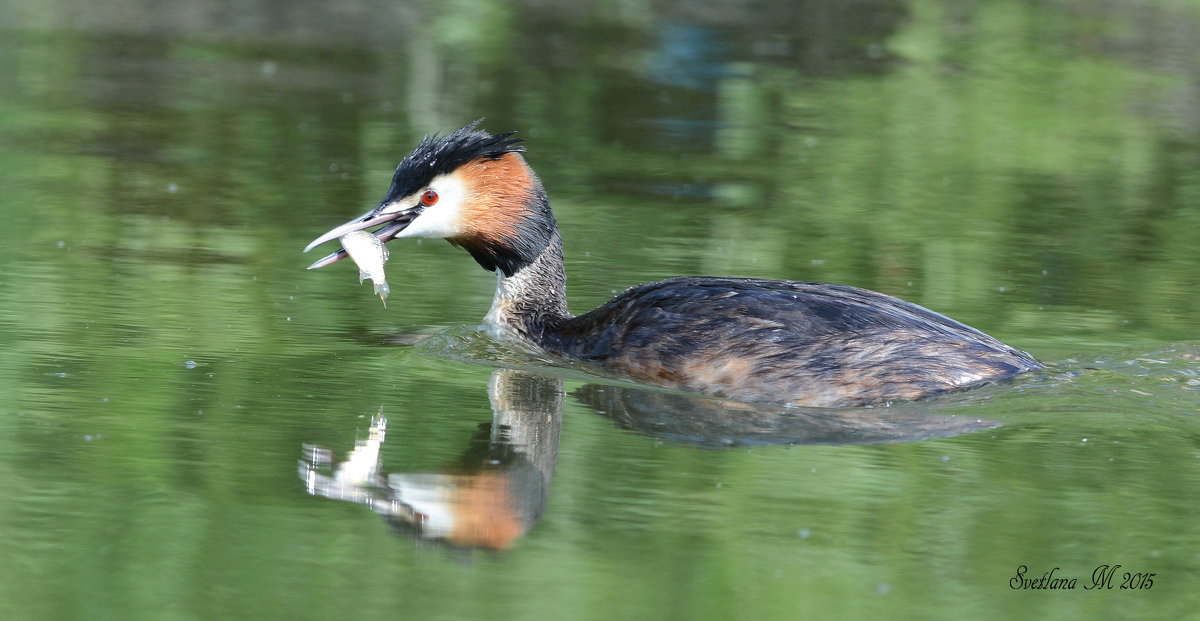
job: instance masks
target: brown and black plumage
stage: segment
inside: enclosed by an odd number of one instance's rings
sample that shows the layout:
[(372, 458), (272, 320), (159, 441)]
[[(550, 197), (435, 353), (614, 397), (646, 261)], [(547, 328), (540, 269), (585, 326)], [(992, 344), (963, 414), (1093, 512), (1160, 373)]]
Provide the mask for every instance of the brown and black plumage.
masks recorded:
[(560, 322), (544, 339), (544, 348), (649, 383), (747, 401), (783, 401), (813, 405), (858, 405), (886, 401), (915, 399), (1008, 376), (1040, 366), (1029, 356), (977, 330), (909, 302), (861, 288), (806, 282), (704, 277), (682, 277), (634, 287), (589, 313)]
[[(1032, 357), (970, 327), (912, 303), (866, 289), (808, 282), (710, 277), (677, 278), (631, 288), (595, 310), (574, 317), (567, 311), (561, 239), (543, 186), (518, 152), (524, 149), (510, 133), (493, 136), (477, 129), (478, 121), (441, 138), (427, 137), (398, 167), (387, 195), (373, 210), (317, 238), (308, 248), (353, 231), (380, 226), (374, 233), (385, 241), (401, 237), (443, 238), (467, 250), (481, 266), (498, 274), (496, 297), (486, 319), (498, 332), (568, 360), (580, 361), (641, 382), (746, 401), (821, 406), (865, 405), (921, 398), (999, 380), (1043, 366)], [(312, 265), (317, 268), (345, 257), (341, 249)]]

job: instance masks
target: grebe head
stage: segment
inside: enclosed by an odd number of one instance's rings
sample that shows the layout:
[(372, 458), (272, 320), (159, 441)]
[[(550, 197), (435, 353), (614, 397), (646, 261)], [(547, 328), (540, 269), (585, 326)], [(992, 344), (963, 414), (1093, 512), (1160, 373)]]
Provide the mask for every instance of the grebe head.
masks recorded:
[[(483, 268), (510, 276), (534, 261), (550, 243), (555, 231), (554, 219), (540, 182), (521, 156), (523, 139), (512, 138), (514, 131), (492, 136), (478, 128), (479, 120), (442, 137), (428, 135), (397, 167), (388, 192), (376, 207), (361, 216), (323, 234), (305, 248), (305, 253), (320, 244), (354, 231), (380, 226), (373, 233), (385, 242), (395, 238), (419, 237), (444, 239), (467, 250)], [(348, 256), (340, 250), (310, 265), (309, 269), (322, 267)]]

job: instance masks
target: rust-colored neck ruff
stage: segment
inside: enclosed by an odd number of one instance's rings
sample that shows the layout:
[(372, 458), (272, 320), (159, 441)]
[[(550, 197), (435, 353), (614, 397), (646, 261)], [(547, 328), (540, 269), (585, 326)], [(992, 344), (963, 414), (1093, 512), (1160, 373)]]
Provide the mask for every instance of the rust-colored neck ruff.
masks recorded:
[(463, 217), (463, 233), (447, 240), (467, 250), (484, 269), (501, 272), (506, 277), (513, 277), (520, 270), (530, 265), (547, 249), (556, 230), (554, 218), (541, 183), (519, 154), (507, 153), (496, 159), (479, 159), (468, 164), (458, 173), (470, 191)]

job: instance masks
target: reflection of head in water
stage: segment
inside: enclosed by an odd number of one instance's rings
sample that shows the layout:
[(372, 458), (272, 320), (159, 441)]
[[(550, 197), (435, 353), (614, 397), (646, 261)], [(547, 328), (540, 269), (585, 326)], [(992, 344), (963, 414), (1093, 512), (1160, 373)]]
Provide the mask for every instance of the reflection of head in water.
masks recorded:
[(436, 471), (384, 474), (380, 458), (387, 422), (382, 416), (374, 418), (367, 439), (358, 441), (346, 459), (334, 466), (331, 451), (317, 447), (306, 447), (307, 460), (300, 463), (300, 472), (311, 494), (368, 505), (394, 528), (422, 540), (434, 541), (461, 548), (504, 549), (510, 547), (536, 523), (545, 507), (557, 453), (563, 389), (558, 378), (505, 369), (495, 371), (488, 386), (494, 421), (480, 425), (460, 458)]
[(413, 511), (383, 516), (398, 531), (422, 539), (438, 541), (458, 547), (496, 549), (508, 549), (539, 519), (546, 504), (549, 480), (516, 446), (494, 438), (507, 436), (503, 429), (497, 434), (492, 433), (492, 423), (480, 425), (466, 452), (446, 470), (434, 473), (400, 473), (387, 475), (387, 488), (397, 501), (408, 505)]

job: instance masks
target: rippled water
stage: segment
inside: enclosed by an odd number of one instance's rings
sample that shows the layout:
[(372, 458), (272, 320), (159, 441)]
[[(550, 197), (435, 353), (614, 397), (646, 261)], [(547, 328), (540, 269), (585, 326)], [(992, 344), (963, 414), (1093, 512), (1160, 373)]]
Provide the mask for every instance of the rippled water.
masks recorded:
[[(954, 8), (930, 2), (702, 4), (545, 7), (537, 3), (456, 3), (446, 7), (251, 3), (239, 10), (129, 1), (107, 7), (0, 5), (0, 344), (0, 554), (10, 571), (0, 586), (0, 619), (550, 618), (1188, 618), (1198, 610), (1200, 454), (1200, 282), (1199, 10), (1189, 1), (1153, 5), (995, 2)], [(893, 407), (832, 410), (751, 406), (633, 385), (493, 342), (477, 329), (496, 283), (461, 251), (439, 242), (392, 244), (387, 309), (344, 263), (308, 273), (305, 243), (377, 202), (396, 163), (425, 132), (446, 131), (483, 115), (490, 130), (520, 129), (564, 231), (572, 308), (581, 311), (636, 283), (687, 273), (782, 278), (858, 284), (911, 300), (980, 328), (1047, 361), (1048, 368), (999, 385)], [(1116, 565), (1111, 588), (1086, 588)]]

